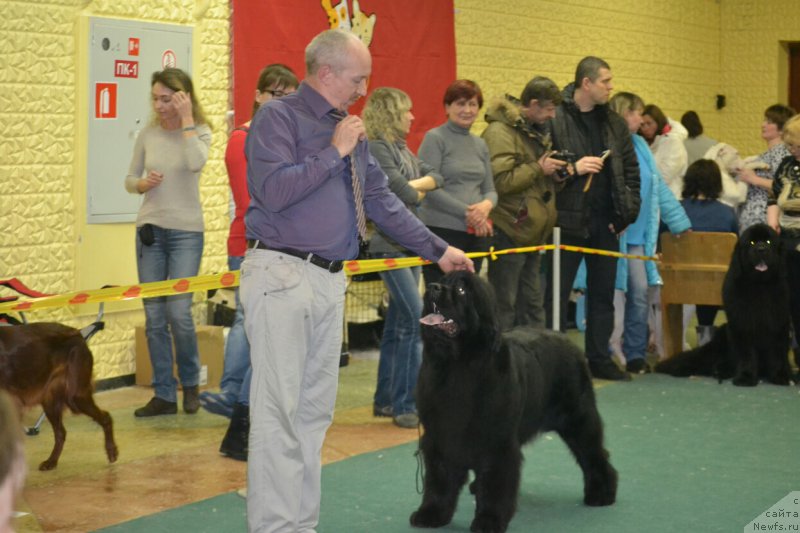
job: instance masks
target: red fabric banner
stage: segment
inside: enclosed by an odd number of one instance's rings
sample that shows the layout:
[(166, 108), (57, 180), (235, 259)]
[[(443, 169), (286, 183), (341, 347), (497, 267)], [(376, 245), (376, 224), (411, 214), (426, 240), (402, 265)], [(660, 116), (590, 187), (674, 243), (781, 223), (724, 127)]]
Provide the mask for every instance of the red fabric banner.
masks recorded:
[[(411, 96), (415, 119), (408, 141), (409, 147), (415, 151), (426, 131), (444, 122), (442, 98), (445, 89), (456, 76), (453, 0), (406, 0), (398, 1), (376, 0), (233, 0), (233, 91), (235, 118), (237, 125), (249, 120), (258, 76), (263, 67), (271, 63), (284, 63), (294, 70), (301, 80), (305, 74), (304, 51), (309, 41), (317, 34), (326, 29), (336, 27), (352, 31), (368, 44), (373, 60), (369, 89), (385, 86), (400, 88)], [(358, 113), (363, 106), (363, 100), (350, 109), (350, 113)]]

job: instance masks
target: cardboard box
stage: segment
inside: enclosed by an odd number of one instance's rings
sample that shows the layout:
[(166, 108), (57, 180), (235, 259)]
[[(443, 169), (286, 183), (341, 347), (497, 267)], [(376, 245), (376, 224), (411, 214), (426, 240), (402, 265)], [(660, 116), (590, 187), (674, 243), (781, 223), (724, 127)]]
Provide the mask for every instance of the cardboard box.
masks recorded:
[[(222, 326), (215, 326), (197, 325), (196, 330), (201, 369), (200, 374), (200, 386), (218, 387), (221, 379), (223, 369), (224, 349), (225, 339)], [(152, 370), (144, 327), (139, 325), (135, 329), (136, 363), (136, 385), (152, 386)], [(178, 377), (176, 365), (173, 365), (173, 376)]]

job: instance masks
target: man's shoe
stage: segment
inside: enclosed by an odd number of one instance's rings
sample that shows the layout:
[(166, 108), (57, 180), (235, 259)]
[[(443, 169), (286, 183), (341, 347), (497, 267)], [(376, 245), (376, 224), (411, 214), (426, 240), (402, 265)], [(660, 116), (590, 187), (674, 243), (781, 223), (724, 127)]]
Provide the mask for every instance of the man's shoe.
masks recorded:
[(631, 374), (644, 374), (651, 373), (651, 368), (644, 358), (638, 358), (627, 362), (626, 367), (627, 372)]
[(236, 403), (233, 408), (233, 412), (230, 423), (227, 430), (220, 447), (220, 453), (225, 456), (240, 461), (247, 461), (250, 423), (249, 418), (249, 406), (240, 403)]
[(200, 407), (198, 395), (198, 385), (193, 386), (183, 386), (183, 409), (186, 414), (196, 414)]
[(378, 417), (393, 417), (393, 409), (391, 405), (382, 407), (376, 406), (378, 405), (373, 405), (373, 416)]
[(620, 370), (618, 366), (609, 358), (602, 361), (589, 361), (589, 369), (593, 378), (615, 381), (629, 381), (632, 379), (630, 374), (624, 371)]
[(229, 419), (232, 417), (233, 407), (235, 403), (235, 399), (230, 395), (222, 392), (218, 393), (214, 393), (209, 391), (204, 391), (199, 394), (199, 401), (202, 408), (210, 413), (223, 416)]
[(402, 428), (409, 429), (414, 429), (418, 427), (419, 423), (419, 419), (417, 413), (406, 413), (393, 417), (393, 421), (395, 425)]
[(137, 417), (148, 417), (164, 415), (173, 415), (177, 413), (177, 403), (164, 400), (158, 397), (154, 397), (143, 407), (135, 410), (134, 415)]

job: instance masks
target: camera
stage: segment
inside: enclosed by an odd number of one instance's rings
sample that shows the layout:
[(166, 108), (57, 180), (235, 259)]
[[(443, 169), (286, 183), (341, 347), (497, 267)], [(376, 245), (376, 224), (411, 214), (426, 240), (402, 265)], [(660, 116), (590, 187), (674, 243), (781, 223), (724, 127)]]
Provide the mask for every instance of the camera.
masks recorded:
[(567, 150), (560, 150), (552, 153), (549, 157), (568, 163), (557, 170), (557, 175), (562, 179), (568, 178), (572, 173), (569, 169), (570, 166), (574, 166), (578, 159), (577, 155)]

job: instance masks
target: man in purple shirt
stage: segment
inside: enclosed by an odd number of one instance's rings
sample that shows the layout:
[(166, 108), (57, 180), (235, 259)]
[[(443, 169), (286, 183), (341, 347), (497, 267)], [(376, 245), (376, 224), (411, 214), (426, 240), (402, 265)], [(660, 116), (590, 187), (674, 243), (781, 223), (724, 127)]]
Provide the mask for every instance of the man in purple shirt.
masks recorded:
[(398, 243), (439, 264), (444, 271), (473, 268), (470, 258), (431, 233), (387, 187), (387, 178), (368, 151), (363, 123), (358, 116), (346, 115), (346, 110), (366, 93), (366, 83), (372, 69), (368, 48), (352, 34), (339, 30), (328, 30), (315, 37), (306, 49), (306, 79), (295, 94), (269, 101), (253, 119), (246, 145), (251, 203), (245, 218), (249, 248), (241, 270), (241, 296), (252, 360), (251, 419), (248, 465), (248, 524), (252, 532), (313, 532), (319, 520), (321, 451), (325, 433), (332, 420), (337, 384), (344, 308), (345, 280), (341, 261), (357, 258), (360, 245), (356, 199), (359, 192), (351, 180), (352, 168), (358, 176), (366, 216)]

